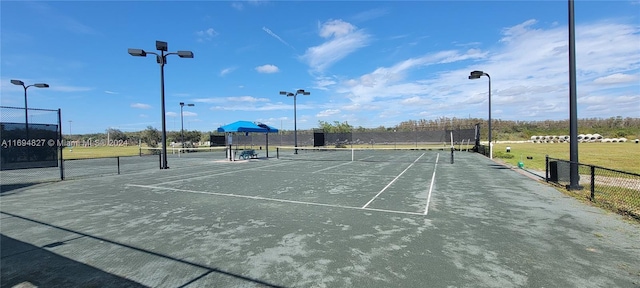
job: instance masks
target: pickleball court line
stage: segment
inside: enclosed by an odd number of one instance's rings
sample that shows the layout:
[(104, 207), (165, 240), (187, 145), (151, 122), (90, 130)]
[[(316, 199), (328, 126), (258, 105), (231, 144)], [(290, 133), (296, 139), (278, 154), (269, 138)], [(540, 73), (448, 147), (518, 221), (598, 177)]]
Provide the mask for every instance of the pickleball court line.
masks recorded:
[(127, 186), (137, 187), (141, 188), (166, 190), (180, 192), (220, 196), (239, 198), (247, 199), (268, 201), (284, 203), (305, 205), (345, 209), (373, 211), (409, 215), (415, 215), (424, 216), (424, 213), (414, 212), (410, 212), (390, 210), (372, 208), (368, 208), (349, 206), (320, 203), (308, 202), (292, 200), (269, 198), (257, 196), (241, 195), (223, 193), (191, 190), (174, 188), (153, 186), (152, 185), (124, 184)]
[[(233, 170), (217, 173), (202, 175), (203, 176), (189, 177), (192, 176), (187, 174), (177, 175), (177, 176), (181, 177), (180, 179), (169, 181), (154, 184), (157, 185), (163, 185), (171, 183), (180, 182), (182, 181), (196, 179), (223, 175), (241, 172), (272, 167), (279, 166), (287, 165), (289, 163), (280, 163), (276, 164), (263, 166), (256, 166), (249, 168), (245, 169)], [(200, 174), (203, 172), (199, 172), (196, 174)], [(174, 176), (169, 177), (174, 179)]]
[(436, 162), (434, 166), (434, 170), (433, 172), (431, 181), (430, 186), (428, 192), (427, 202), (424, 214), (425, 216), (428, 214), (429, 206), (433, 189), (435, 181), (435, 178), (437, 167), (439, 157), (439, 153), (438, 153), (436, 158)]
[(419, 159), (425, 155), (425, 153), (422, 153), (417, 159), (406, 168), (389, 183), (368, 202), (361, 208), (364, 209), (371, 203), (388, 188), (400, 177), (414, 165)]
[(318, 170), (317, 170), (311, 173), (313, 174), (328, 170), (337, 168), (338, 167), (345, 165), (351, 164), (353, 162), (347, 162), (345, 163), (344, 163), (337, 165), (332, 166)]

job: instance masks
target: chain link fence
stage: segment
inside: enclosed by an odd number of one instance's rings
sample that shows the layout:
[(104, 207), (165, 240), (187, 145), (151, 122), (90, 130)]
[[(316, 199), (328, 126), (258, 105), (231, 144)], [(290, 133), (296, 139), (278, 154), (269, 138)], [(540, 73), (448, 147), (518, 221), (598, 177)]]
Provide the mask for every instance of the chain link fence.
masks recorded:
[[(342, 145), (354, 145), (368, 147), (397, 145), (412, 146), (441, 144), (449, 148), (451, 144), (453, 134), (453, 141), (457, 148), (462, 146), (472, 148), (475, 144), (476, 133), (474, 129), (456, 129), (452, 130), (420, 131), (375, 131), (336, 133), (325, 133), (321, 131), (305, 130), (297, 131), (297, 147), (314, 147), (314, 133), (324, 133), (324, 146), (329, 147), (334, 147)], [(266, 147), (268, 142), (269, 146), (294, 146), (295, 140), (295, 136), (293, 131), (284, 131), (277, 134), (239, 133), (233, 136), (233, 145), (241, 147)]]
[[(640, 219), (640, 174), (631, 173), (597, 166), (578, 163), (579, 184), (583, 189), (571, 191), (597, 204), (613, 210), (625, 215)], [(567, 186), (570, 182), (570, 168), (571, 162), (566, 160), (546, 157), (546, 181), (554, 183), (558, 185)]]
[(61, 116), (60, 110), (37, 109), (0, 106), (0, 131), (1, 150), (0, 173), (0, 193), (22, 187), (50, 181), (58, 181), (62, 179), (62, 163), (60, 159), (60, 147), (62, 147), (60, 122)]

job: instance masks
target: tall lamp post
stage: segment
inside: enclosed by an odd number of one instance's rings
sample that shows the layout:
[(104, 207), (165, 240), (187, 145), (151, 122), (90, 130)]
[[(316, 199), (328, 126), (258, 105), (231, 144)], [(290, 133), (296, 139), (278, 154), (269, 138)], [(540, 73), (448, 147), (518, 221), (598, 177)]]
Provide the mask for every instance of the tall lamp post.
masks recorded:
[[(279, 94), (281, 95), (285, 95), (288, 97), (293, 97), (294, 99), (294, 147), (297, 148), (297, 130), (296, 99), (297, 95), (310, 95), (310, 92), (308, 92), (302, 89), (298, 89), (295, 93), (284, 91), (280, 91)], [(295, 149), (294, 153), (297, 154), (297, 149)]]
[(27, 141), (28, 139), (28, 116), (27, 95), (27, 89), (30, 87), (44, 88), (48, 88), (50, 87), (48, 84), (44, 83), (38, 83), (29, 85), (25, 85), (23, 81), (19, 80), (10, 80), (11, 84), (22, 86), (24, 89), (24, 93), (25, 113), (25, 124), (27, 136)]
[(482, 71), (472, 71), (470, 74), (469, 79), (478, 79), (482, 76), (487, 76), (488, 80), (488, 98), (489, 100), (488, 104), (489, 108), (488, 121), (488, 138), (490, 150), (489, 155), (490, 153), (490, 159), (492, 159), (492, 145), (493, 147), (492, 138), (492, 130), (491, 109), (491, 78), (489, 74)]
[(185, 148), (184, 143), (184, 136), (183, 132), (184, 128), (183, 121), (183, 108), (185, 105), (189, 107), (191, 107), (195, 106), (195, 105), (191, 103), (187, 104), (183, 103), (185, 102), (180, 102), (181, 111), (180, 116), (181, 114), (181, 138), (182, 148)]
[(160, 53), (148, 52), (142, 49), (135, 49), (129, 48), (128, 53), (133, 56), (146, 57), (147, 54), (151, 54), (156, 55), (157, 62), (160, 66), (161, 109), (162, 129), (162, 152), (160, 169), (168, 169), (167, 160), (166, 133), (165, 99), (164, 86), (164, 66), (167, 62), (166, 57), (170, 55), (177, 55), (181, 58), (193, 58), (194, 56), (193, 51), (181, 51), (166, 53), (164, 52), (168, 51), (168, 46), (167, 42), (160, 41), (156, 41), (156, 48)]

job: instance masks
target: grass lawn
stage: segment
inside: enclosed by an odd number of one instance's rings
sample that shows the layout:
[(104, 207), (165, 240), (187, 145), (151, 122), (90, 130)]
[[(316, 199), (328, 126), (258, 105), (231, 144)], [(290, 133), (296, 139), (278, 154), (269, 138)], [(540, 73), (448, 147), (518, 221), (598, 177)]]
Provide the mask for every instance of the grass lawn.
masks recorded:
[(63, 151), (63, 158), (68, 160), (75, 159), (102, 158), (121, 156), (134, 156), (139, 155), (139, 146), (96, 146), (88, 147), (76, 146), (74, 147), (65, 147)]
[[(640, 174), (640, 145), (633, 142), (627, 142), (623, 143), (579, 143), (578, 148), (578, 162), (584, 164), (599, 166), (611, 169)], [(554, 158), (565, 160), (570, 160), (570, 147), (569, 143), (499, 143), (494, 145), (494, 157), (512, 165), (517, 166), (518, 162), (522, 161), (526, 169), (545, 171), (545, 155)], [(506, 153), (506, 146), (511, 148), (510, 153)], [(526, 159), (531, 156), (534, 159)]]

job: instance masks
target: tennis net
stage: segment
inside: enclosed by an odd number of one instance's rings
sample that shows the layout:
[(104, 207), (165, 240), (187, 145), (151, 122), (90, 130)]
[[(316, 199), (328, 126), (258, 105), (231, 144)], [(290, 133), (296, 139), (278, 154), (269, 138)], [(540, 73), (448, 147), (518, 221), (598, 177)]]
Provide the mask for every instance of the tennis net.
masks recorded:
[[(227, 147), (205, 147), (191, 148), (171, 147), (167, 147), (167, 156), (170, 157), (193, 157), (191, 158), (210, 157), (224, 159), (226, 154)], [(140, 156), (151, 155), (158, 155), (162, 154), (162, 148), (140, 147)]]
[(276, 154), (278, 159), (289, 160), (324, 161), (346, 161), (381, 162), (434, 163), (437, 161), (442, 162), (448, 162), (453, 155), (451, 150), (428, 148), (330, 148), (308, 147), (277, 147), (277, 152)]

